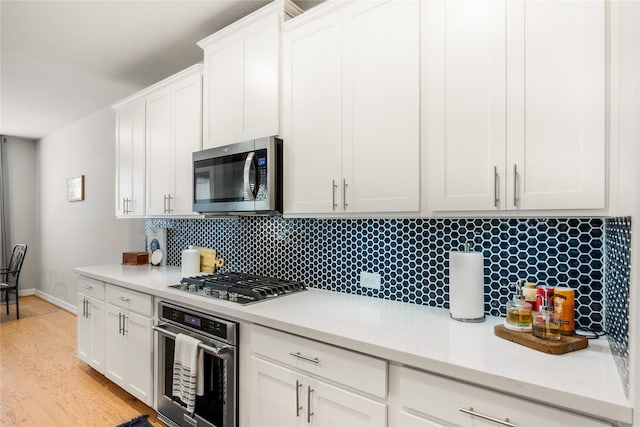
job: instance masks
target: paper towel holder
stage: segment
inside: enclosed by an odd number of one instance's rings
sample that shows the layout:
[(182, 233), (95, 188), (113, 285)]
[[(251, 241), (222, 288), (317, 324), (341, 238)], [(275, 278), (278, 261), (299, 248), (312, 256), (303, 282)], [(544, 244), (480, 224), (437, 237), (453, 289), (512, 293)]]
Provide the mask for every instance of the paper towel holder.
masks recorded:
[[(461, 310), (458, 306), (458, 304), (462, 304), (460, 300), (460, 292), (457, 293), (458, 296), (454, 298), (454, 284), (452, 280), (453, 273), (451, 269), (453, 266), (451, 258), (450, 260), (450, 269), (449, 273), (450, 277), (450, 292), (449, 296), (450, 308), (450, 318), (457, 321), (467, 323), (480, 323), (486, 321), (484, 310), (484, 293), (482, 290), (477, 296), (477, 302), (475, 302), (473, 307), (468, 306), (468, 305)], [(477, 256), (483, 258), (482, 252), (476, 252), (471, 250), (472, 246), (472, 242), (464, 242), (462, 251), (454, 251), (450, 253), (450, 258), (453, 253), (469, 255), (473, 254), (474, 259)], [(479, 277), (483, 276), (481, 269), (483, 268), (481, 263), (478, 267), (479, 269)], [(464, 281), (468, 280), (468, 277), (458, 277)], [(456, 308), (454, 311), (454, 302), (456, 304)], [(469, 303), (468, 299), (465, 303)], [(456, 314), (452, 313), (456, 310)], [(484, 280), (478, 279), (482, 282)], [(482, 283), (482, 289), (484, 284)]]

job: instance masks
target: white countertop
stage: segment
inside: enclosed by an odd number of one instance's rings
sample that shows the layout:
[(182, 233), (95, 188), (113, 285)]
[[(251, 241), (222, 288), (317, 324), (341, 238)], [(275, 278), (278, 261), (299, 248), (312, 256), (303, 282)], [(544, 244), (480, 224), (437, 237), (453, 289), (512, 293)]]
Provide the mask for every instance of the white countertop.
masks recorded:
[(606, 339), (590, 340), (588, 349), (561, 355), (545, 354), (496, 337), (493, 332), (494, 325), (502, 323), (504, 318), (490, 317), (483, 323), (463, 323), (450, 319), (448, 310), (418, 305), (315, 289), (246, 306), (226, 301), (207, 299), (166, 287), (180, 281), (180, 269), (175, 267), (104, 265), (74, 269), (79, 274), (153, 295), (241, 321), (258, 324), (365, 353), (397, 363), (415, 367), (468, 382), (591, 415), (625, 423), (632, 422), (632, 407), (625, 396), (621, 381)]

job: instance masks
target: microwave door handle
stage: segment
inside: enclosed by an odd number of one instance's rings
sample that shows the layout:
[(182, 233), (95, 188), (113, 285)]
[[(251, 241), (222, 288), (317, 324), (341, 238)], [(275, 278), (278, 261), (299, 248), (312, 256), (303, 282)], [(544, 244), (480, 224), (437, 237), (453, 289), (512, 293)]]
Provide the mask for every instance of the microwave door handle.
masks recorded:
[(250, 185), (250, 175), (251, 169), (253, 165), (253, 160), (255, 156), (255, 152), (250, 152), (247, 156), (245, 161), (244, 168), (244, 188), (249, 200), (251, 201), (255, 200), (255, 195)]

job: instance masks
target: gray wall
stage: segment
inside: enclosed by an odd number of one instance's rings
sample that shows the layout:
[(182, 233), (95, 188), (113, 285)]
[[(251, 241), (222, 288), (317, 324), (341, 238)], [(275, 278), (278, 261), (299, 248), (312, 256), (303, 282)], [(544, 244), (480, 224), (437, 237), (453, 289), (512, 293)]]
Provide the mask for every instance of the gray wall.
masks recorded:
[[(74, 267), (102, 264), (121, 263), (123, 251), (144, 250), (144, 220), (117, 220), (115, 216), (115, 112), (107, 107), (43, 138), (38, 145), (38, 165), (39, 205), (37, 223), (41, 247), (40, 280), (36, 287), (46, 294), (70, 305), (76, 304)], [(67, 202), (66, 186), (67, 178), (85, 175), (85, 201)]]
[(5, 163), (6, 171), (5, 179), (6, 203), (5, 207), (9, 225), (7, 232), (7, 239), (11, 246), (17, 243), (24, 243), (28, 245), (27, 253), (20, 279), (20, 289), (30, 289), (36, 287), (39, 273), (39, 263), (38, 236), (36, 228), (37, 204), (36, 168), (37, 148), (36, 141), (6, 136), (5, 149), (6, 156)]

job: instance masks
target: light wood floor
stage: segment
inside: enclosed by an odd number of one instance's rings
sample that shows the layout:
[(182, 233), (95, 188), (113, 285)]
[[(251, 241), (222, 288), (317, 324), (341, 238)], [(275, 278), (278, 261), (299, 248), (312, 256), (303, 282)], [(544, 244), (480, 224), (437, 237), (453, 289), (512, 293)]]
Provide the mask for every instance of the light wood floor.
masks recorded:
[(0, 307), (0, 427), (17, 426), (115, 426), (143, 414), (148, 414), (150, 422), (155, 426), (164, 426), (157, 420), (155, 411), (120, 388), (77, 358), (76, 353), (76, 316), (35, 296), (20, 297), (20, 320), (16, 320), (14, 305), (10, 305), (10, 315), (6, 315), (4, 304)]

